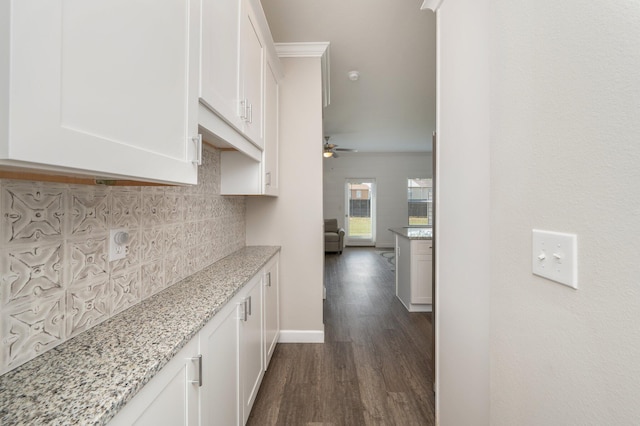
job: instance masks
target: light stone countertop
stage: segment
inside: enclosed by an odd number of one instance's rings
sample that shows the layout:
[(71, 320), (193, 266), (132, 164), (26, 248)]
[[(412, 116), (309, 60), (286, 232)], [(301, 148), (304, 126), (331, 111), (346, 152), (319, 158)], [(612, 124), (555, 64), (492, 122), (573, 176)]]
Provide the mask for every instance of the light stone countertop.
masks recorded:
[(4, 426), (20, 424), (63, 424), (104, 425), (185, 345), (198, 333), (201, 329), (281, 248), (270, 246), (253, 246), (244, 248), (102, 323), (0, 377), (0, 423)]
[(401, 236), (407, 238), (411, 240), (432, 240), (432, 227), (402, 227), (400, 228), (389, 228), (389, 231)]

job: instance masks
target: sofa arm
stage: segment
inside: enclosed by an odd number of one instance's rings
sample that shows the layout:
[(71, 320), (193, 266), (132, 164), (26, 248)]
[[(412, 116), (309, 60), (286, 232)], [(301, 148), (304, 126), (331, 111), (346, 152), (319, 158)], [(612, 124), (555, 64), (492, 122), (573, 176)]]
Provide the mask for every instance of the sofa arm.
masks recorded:
[(338, 231), (337, 231), (341, 238), (345, 235), (345, 232), (344, 228), (339, 228)]

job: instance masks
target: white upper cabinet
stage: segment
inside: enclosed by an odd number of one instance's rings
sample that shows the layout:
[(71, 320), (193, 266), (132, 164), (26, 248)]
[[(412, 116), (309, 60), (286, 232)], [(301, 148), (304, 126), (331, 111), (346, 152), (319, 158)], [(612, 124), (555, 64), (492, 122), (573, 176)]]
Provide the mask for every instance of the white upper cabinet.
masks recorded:
[(279, 109), (279, 87), (277, 74), (274, 69), (272, 60), (267, 60), (265, 66), (265, 88), (264, 92), (265, 102), (265, 120), (264, 130), (265, 148), (263, 154), (263, 177), (264, 181), (263, 190), (265, 195), (277, 196), (279, 193), (279, 138), (278, 131)]
[(168, 0), (153, 2), (137, 0), (51, 1), (26, 0), (1, 3), (0, 14), (8, 25), (0, 25), (0, 91), (9, 91), (0, 101), (0, 164), (66, 173), (187, 184), (197, 184), (197, 161), (200, 155), (198, 137), (198, 92), (200, 49), (200, 2), (196, 0)]
[(238, 129), (242, 128), (242, 122), (240, 112), (239, 84), (240, 42), (240, 0), (202, 0), (202, 22), (200, 92), (200, 101), (210, 109)]
[(264, 147), (259, 161), (238, 151), (222, 151), (221, 156), (221, 185), (220, 189), (222, 195), (260, 195), (279, 196), (279, 173), (278, 169), (279, 153), (278, 125), (279, 115), (279, 106), (278, 101), (279, 97), (278, 73), (271, 58), (266, 58), (264, 71)]
[(271, 61), (275, 76), (281, 77), (282, 73), (265, 15), (258, 0), (202, 0), (201, 61), (199, 123), (206, 141), (221, 148), (232, 148), (259, 163), (263, 160), (262, 152), (265, 148), (267, 109), (265, 87), (267, 58), (276, 58)]
[(242, 4), (241, 33), (241, 85), (240, 96), (241, 118), (243, 122), (243, 131), (249, 139), (262, 149), (264, 145), (263, 136), (263, 62), (264, 58), (263, 45), (257, 27), (257, 19), (254, 11), (250, 6), (248, 0), (244, 0)]

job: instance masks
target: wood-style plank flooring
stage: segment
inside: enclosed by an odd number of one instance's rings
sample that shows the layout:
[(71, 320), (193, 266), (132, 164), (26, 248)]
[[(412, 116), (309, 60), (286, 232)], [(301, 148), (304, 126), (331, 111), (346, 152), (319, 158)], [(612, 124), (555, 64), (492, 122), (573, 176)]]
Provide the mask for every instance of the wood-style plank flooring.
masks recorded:
[(346, 248), (342, 255), (327, 254), (325, 258), (325, 280), (328, 298), (324, 302), (325, 344), (278, 344), (249, 418), (248, 425), (435, 425), (431, 362), (431, 313), (409, 313), (395, 296), (395, 274), (390, 263), (374, 248)]

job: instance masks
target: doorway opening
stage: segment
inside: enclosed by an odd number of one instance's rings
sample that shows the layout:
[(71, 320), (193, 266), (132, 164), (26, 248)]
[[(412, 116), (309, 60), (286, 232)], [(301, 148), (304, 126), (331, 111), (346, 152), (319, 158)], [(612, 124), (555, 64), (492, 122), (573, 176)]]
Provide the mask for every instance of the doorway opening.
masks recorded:
[(346, 179), (345, 190), (345, 245), (352, 246), (375, 246), (376, 213), (375, 179), (351, 179)]

